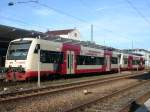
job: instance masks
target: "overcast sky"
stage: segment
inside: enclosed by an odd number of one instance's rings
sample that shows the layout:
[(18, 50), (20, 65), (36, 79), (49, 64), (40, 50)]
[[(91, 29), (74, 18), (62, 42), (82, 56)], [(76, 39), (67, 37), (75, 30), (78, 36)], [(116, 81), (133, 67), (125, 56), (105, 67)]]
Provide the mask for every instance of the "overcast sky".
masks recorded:
[(0, 24), (12, 26), (27, 29), (41, 31), (53, 30), (64, 29), (76, 28), (80, 30), (82, 36), (80, 40), (90, 40), (90, 25), (93, 24), (94, 26), (94, 40), (96, 43), (109, 46), (123, 49), (132, 47), (132, 40), (133, 42), (133, 48), (139, 48), (150, 49), (150, 0), (41, 0), (37, 3), (27, 3), (25, 4), (17, 3), (13, 6), (9, 6), (7, 5), (9, 1), (17, 2), (30, 1), (28, 0), (0, 0)]

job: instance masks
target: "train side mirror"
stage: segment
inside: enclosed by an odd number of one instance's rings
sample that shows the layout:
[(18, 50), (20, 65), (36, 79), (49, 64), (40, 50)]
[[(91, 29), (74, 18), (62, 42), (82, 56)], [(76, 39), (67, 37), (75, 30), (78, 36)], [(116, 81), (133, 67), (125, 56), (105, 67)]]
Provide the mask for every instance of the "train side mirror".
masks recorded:
[(36, 44), (36, 46), (34, 52), (34, 53), (38, 53), (38, 51), (40, 48), (40, 44)]

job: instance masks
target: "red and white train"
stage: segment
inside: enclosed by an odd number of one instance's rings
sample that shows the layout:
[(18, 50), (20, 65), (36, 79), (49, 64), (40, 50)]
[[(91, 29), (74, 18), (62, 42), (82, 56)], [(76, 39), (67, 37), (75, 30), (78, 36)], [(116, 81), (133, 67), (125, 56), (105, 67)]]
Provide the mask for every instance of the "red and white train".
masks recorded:
[(122, 70), (144, 69), (144, 61), (143, 57), (135, 55), (130, 54), (118, 53), (120, 52), (106, 50), (83, 45), (84, 44), (77, 44), (66, 42), (59, 42), (51, 40), (38, 39), (32, 38), (21, 38), (23, 39), (18, 39), (11, 41), (9, 46), (8, 49), (6, 57), (5, 67), (9, 69), (7, 73), (6, 78), (9, 80), (26, 80), (37, 77), (38, 75), (38, 65), (39, 61), (38, 49), (40, 49), (40, 74), (41, 76), (50, 75), (60, 74), (61, 75), (74, 74), (93, 73), (97, 73), (115, 71), (119, 71), (118, 66)]

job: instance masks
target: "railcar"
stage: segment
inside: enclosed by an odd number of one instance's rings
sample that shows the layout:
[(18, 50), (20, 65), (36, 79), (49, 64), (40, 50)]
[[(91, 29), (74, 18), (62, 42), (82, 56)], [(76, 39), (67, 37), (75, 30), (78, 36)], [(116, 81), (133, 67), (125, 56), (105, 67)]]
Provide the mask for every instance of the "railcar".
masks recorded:
[(132, 69), (135, 70), (140, 70), (144, 69), (144, 58), (140, 56), (135, 55), (133, 56), (132, 65)]
[(123, 71), (127, 70), (131, 70), (132, 68), (132, 60), (133, 56), (129, 54), (123, 53), (121, 53), (120, 64), (120, 69)]
[(134, 54), (121, 53), (120, 64), (120, 68), (122, 71), (129, 70), (143, 70), (145, 65), (144, 62), (144, 58), (141, 56)]
[[(118, 71), (119, 64), (123, 58), (119, 58), (119, 53), (117, 52), (106, 50), (100, 48), (96, 48), (88, 46), (85, 46), (81, 44), (76, 44), (64, 42), (58, 42), (50, 40), (39, 39), (33, 38), (23, 38), (21, 39), (17, 39), (10, 42), (7, 52), (6, 58), (5, 67), (9, 69), (6, 76), (7, 80), (16, 80), (20, 81), (38, 77), (38, 68), (41, 68), (40, 69), (40, 76), (57, 75), (55, 74), (66, 75), (75, 74), (93, 73), (97, 73), (114, 71)], [(134, 57), (127, 56), (128, 60), (133, 58)], [(38, 52), (39, 51), (40, 48), (40, 57)], [(126, 68), (126, 66), (122, 66), (122, 68)], [(128, 68), (129, 66), (132, 63), (128, 64)], [(40, 64), (39, 65), (39, 60), (40, 60)]]

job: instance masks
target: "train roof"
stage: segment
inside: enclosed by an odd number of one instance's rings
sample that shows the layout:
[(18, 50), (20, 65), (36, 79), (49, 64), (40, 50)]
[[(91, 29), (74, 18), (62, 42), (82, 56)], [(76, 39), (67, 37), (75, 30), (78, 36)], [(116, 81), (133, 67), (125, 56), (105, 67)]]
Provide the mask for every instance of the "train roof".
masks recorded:
[(115, 48), (101, 45), (94, 43), (96, 42), (86, 41), (74, 40), (72, 39), (62, 38), (58, 36), (53, 37), (55, 36), (52, 37), (46, 36), (41, 38), (41, 39), (50, 40), (56, 42), (67, 43), (75, 45), (82, 45), (86, 47), (88, 47), (100, 49), (112, 51), (121, 52), (120, 50)]
[(28, 30), (14, 27), (4, 25), (0, 24), (0, 50), (3, 49), (7, 49), (10, 41), (11, 41), (17, 38), (21, 38), (29, 36), (31, 37), (35, 37), (39, 35), (42, 35), (43, 37), (44, 33), (32, 30)]
[(24, 40), (31, 40), (31, 41), (35, 39), (36, 38), (20, 38), (10, 41), (12, 42)]
[(123, 53), (134, 55), (139, 56), (143, 56), (143, 55), (138, 53), (134, 53), (129, 51), (122, 50)]
[[(101, 45), (94, 43), (96, 42), (86, 41), (82, 41), (70, 39), (64, 38), (62, 38), (58, 36), (51, 36), (53, 37), (46, 36), (42, 36), (41, 39), (46, 40), (52, 41), (55, 42), (66, 43), (74, 45), (81, 45), (85, 47), (96, 48), (97, 49), (101, 49), (109, 51), (112, 51), (118, 53), (123, 53), (129, 55), (127, 54), (139, 56), (143, 56), (143, 55), (136, 53), (127, 52), (123, 50), (118, 49), (111, 47)], [(30, 40), (37, 39), (35, 38), (25, 37), (27, 38), (22, 38), (20, 39)], [(20, 40), (18, 39), (14, 39), (16, 40), (12, 40), (15, 41)]]
[[(49, 40), (55, 42), (66, 43), (74, 45), (81, 45), (85, 47), (88, 47), (93, 48), (107, 50), (109, 51), (122, 52), (118, 49), (114, 49), (116, 48), (101, 45), (94, 43), (96, 42), (84, 41), (74, 40), (72, 39), (62, 38), (58, 36), (48, 37), (50, 36), (44, 36), (40, 38), (44, 40)], [(37, 38), (35, 38), (31, 37), (33, 38), (27, 37), (25, 38), (21, 38), (13, 40), (13, 41), (17, 41), (21, 39), (22, 41), (22, 39), (25, 40), (23, 39), (28, 40), (32, 40)]]

